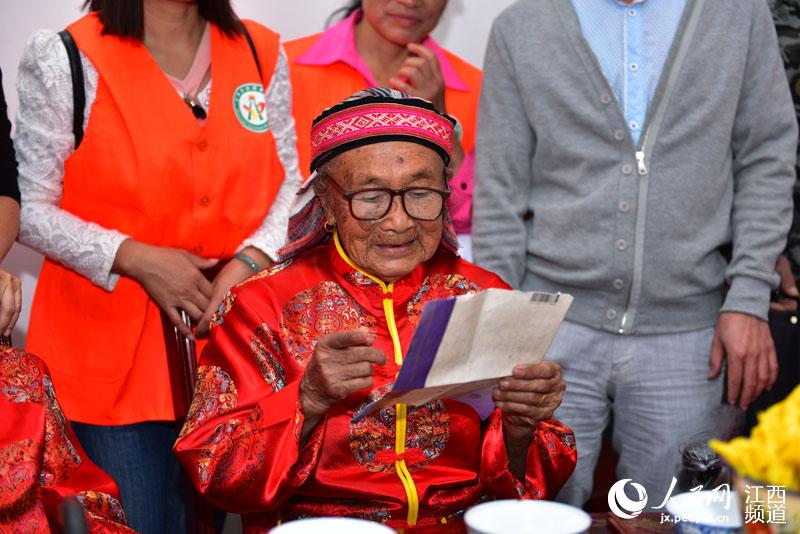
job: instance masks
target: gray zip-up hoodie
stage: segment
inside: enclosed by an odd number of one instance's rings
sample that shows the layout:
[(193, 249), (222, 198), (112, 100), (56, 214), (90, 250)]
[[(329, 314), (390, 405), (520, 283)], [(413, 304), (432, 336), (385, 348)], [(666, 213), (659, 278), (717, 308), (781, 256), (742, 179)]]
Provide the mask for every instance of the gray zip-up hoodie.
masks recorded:
[[(778, 283), (773, 266), (783, 247), (791, 218), (797, 126), (770, 13), (765, 0), (689, 0), (652, 103), (639, 145), (635, 147), (613, 93), (580, 29), (580, 24), (569, 0), (520, 0), (502, 13), (494, 23), (486, 56), (478, 125), (473, 227), (475, 262), (498, 273), (515, 288), (570, 292), (575, 298), (569, 320), (613, 332), (646, 334), (685, 331), (714, 325), (721, 310), (745, 312), (766, 319), (770, 288)], [(732, 242), (732, 258), (729, 264), (719, 249)], [(722, 288), (726, 279), (731, 287), (722, 303)]]

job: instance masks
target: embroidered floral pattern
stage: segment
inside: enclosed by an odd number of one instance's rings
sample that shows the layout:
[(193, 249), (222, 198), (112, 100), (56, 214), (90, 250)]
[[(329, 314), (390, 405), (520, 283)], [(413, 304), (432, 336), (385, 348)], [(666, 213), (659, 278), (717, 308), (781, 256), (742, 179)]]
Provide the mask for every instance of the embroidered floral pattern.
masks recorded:
[[(224, 322), (224, 317), (232, 308), (236, 297), (235, 293), (229, 291), (223, 301), (211, 317), (210, 329), (220, 325)], [(235, 285), (236, 288), (247, 284), (253, 281), (269, 277), (283, 270), (292, 263), (292, 258), (271, 266), (256, 273)]]
[(102, 492), (90, 491), (85, 491), (76, 494), (76, 498), (88, 514), (98, 517), (112, 520), (123, 525), (127, 525), (127, 520), (123, 509), (120, 502), (110, 495)]
[(426, 278), (419, 290), (409, 302), (407, 308), (410, 323), (414, 328), (418, 324), (425, 302), (432, 300), (449, 298), (460, 295), (478, 292), (482, 289), (476, 284), (461, 275), (457, 274), (446, 275), (440, 274), (435, 274)]
[(291, 519), (299, 519), (323, 516), (332, 517), (340, 516), (357, 518), (380, 523), (391, 520), (391, 514), (386, 505), (380, 502), (363, 500), (334, 498), (335, 499), (308, 498), (291, 503)]
[(570, 432), (559, 432), (559, 440), (561, 444), (570, 450), (575, 450), (576, 446), (575, 438), (574, 433)]
[[(418, 471), (426, 466), (443, 452), (449, 440), (449, 414), (443, 401), (436, 401), (414, 408), (409, 406), (406, 418), (407, 424), (404, 458), (406, 465), (410, 472)], [(357, 423), (351, 421), (349, 434), (350, 438), (350, 447), (357, 462), (371, 472), (393, 472), (398, 456), (395, 451), (395, 433), (396, 413), (394, 405), (390, 405), (365, 417)], [(381, 398), (391, 390), (391, 384), (386, 384), (372, 392), (362, 406)]]
[(252, 353), (258, 364), (263, 378), (271, 387), (273, 392), (277, 392), (283, 388), (285, 384), (285, 371), (278, 358), (282, 351), (279, 341), (272, 331), (266, 324), (262, 324), (256, 330), (251, 338), (250, 346)]
[[(294, 484), (298, 486), (304, 482), (310, 475), (315, 465), (321, 447), (323, 442), (324, 430), (324, 425), (317, 425), (308, 437), (305, 445), (301, 447), (299, 456), (294, 465), (289, 469), (288, 479)], [(295, 425), (294, 434), (299, 443), (302, 430), (302, 419), (297, 417), (302, 409), (298, 401), (298, 413), (295, 417)]]
[(335, 282), (325, 281), (313, 288), (297, 294), (286, 303), (281, 314), (281, 328), (287, 350), (299, 364), (304, 366), (310, 357), (319, 338), (327, 334), (367, 327), (370, 332), (376, 332), (377, 321), (362, 308)]
[(32, 497), (22, 501), (14, 503), (10, 506), (5, 508), (0, 508), (0, 534), (17, 534), (21, 533), (30, 534), (50, 534), (52, 531), (50, 527), (44, 507), (43, 502)]
[[(12, 516), (20, 513), (29, 508), (31, 503), (35, 498), (36, 480), (39, 464), (37, 458), (37, 447), (32, 439), (25, 439), (8, 444), (0, 449), (0, 517), (5, 515)], [(10, 504), (11, 509), (5, 507)]]
[(44, 376), (43, 366), (37, 358), (21, 350), (11, 348), (3, 350), (0, 362), (0, 391), (5, 398), (13, 402), (28, 402), (41, 403), (43, 399), (43, 387), (42, 380)]
[(347, 272), (343, 275), (346, 280), (354, 285), (361, 286), (372, 286), (377, 285), (375, 281), (370, 278), (363, 273), (359, 271), (351, 271)]
[(60, 482), (77, 470), (82, 462), (81, 458), (70, 439), (67, 428), (67, 422), (59, 405), (49, 376), (45, 375), (42, 380), (45, 400), (47, 407), (45, 411), (45, 444), (42, 468), (40, 474), (40, 482), (42, 486), (52, 485)]
[(246, 284), (253, 281), (269, 277), (278, 273), (283, 270), (291, 264), (293, 260), (292, 259), (288, 259), (282, 262), (274, 264), (268, 268), (264, 269), (241, 282), (236, 287)]
[(462, 518), (466, 510), (465, 508), (458, 508), (454, 509), (454, 506), (465, 506), (468, 508), (480, 504), (489, 500), (489, 496), (484, 486), (477, 485), (462, 488), (462, 493), (457, 501), (453, 501), (452, 492), (448, 487), (438, 488), (429, 492), (428, 502), (431, 511), (436, 517), (440, 517), (446, 520), (446, 523), (459, 522)]
[(69, 438), (67, 430), (67, 423), (56, 399), (51, 380), (46, 373), (44, 364), (36, 357), (23, 351), (12, 349), (3, 354), (0, 370), (0, 386), (3, 396), (13, 402), (31, 402), (45, 405), (45, 444), (39, 481), (40, 485), (51, 485), (65, 479), (81, 465), (81, 459)]
[(224, 298), (216, 310), (212, 315), (209, 328), (213, 328), (220, 325), (224, 322), (224, 317), (231, 309), (235, 300), (235, 294), (229, 291)]
[(193, 431), (206, 421), (222, 414), (236, 407), (238, 400), (237, 389), (229, 374), (217, 366), (200, 366), (197, 372), (197, 381), (190, 408), (179, 438)]
[(257, 405), (243, 421), (239, 418), (233, 418), (218, 426), (200, 451), (198, 462), (198, 473), (200, 486), (207, 489), (211, 495), (229, 495), (238, 491), (244, 491), (249, 488), (260, 473), (265, 455), (263, 434), (264, 426), (261, 410)]

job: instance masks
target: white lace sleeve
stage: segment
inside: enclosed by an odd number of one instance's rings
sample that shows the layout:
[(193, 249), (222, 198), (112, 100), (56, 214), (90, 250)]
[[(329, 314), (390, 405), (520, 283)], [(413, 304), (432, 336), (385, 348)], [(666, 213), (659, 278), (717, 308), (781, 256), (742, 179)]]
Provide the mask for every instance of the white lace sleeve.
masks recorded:
[(293, 199), (299, 187), (301, 179), (299, 171), (294, 120), (291, 111), (291, 89), (288, 73), (288, 62), (282, 46), (270, 85), (266, 93), (268, 120), (271, 125), (277, 148), (279, 158), (285, 171), (285, 178), (267, 215), (262, 223), (240, 246), (240, 250), (249, 246), (256, 247), (275, 261), (277, 257), (277, 252), (285, 243), (289, 214)]
[[(20, 219), (20, 241), (87, 278), (93, 283), (111, 292), (120, 276), (110, 273), (117, 250), (128, 236), (84, 220), (60, 208), (63, 191), (64, 160), (75, 150), (72, 130), (73, 96), (70, 69), (65, 49), (58, 35), (51, 31), (37, 31), (29, 38), (20, 63), (17, 83), (19, 106), (16, 121), (15, 145), (19, 162), (19, 182), (22, 200)], [(86, 104), (84, 126), (95, 98), (98, 76), (97, 71), (85, 56), (81, 55), (85, 79)]]

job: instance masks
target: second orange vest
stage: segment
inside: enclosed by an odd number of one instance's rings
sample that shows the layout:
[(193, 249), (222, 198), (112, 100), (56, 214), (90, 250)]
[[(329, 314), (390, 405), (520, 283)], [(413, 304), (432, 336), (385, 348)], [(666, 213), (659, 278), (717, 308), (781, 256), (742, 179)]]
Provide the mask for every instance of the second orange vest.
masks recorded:
[[(310, 135), (312, 122), (323, 110), (334, 105), (355, 93), (368, 88), (369, 84), (362, 74), (355, 69), (342, 62), (325, 65), (305, 65), (294, 61), (309, 50), (319, 38), (321, 34), (314, 34), (284, 44), (290, 67), (293, 97), (293, 115), (295, 119), (300, 172), (306, 178), (310, 173)], [(481, 71), (447, 50), (442, 51), (458, 75), (471, 90), (461, 91), (446, 87), (445, 92), (447, 111), (459, 120), (463, 129), (462, 145), (466, 154), (470, 154), (474, 151), (478, 104), (482, 75)]]

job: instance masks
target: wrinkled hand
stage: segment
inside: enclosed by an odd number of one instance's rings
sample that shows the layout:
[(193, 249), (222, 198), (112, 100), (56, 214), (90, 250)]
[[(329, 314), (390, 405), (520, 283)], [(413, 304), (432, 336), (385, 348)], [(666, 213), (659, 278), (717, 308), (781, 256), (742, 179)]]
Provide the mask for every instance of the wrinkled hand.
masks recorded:
[[(248, 278), (254, 274), (253, 270), (243, 262), (235, 258), (233, 258), (221, 269), (212, 282), (213, 290), (207, 307), (194, 332), (200, 337), (208, 333), (212, 316), (232, 287)], [(258, 263), (261, 268), (269, 266), (270, 262), (269, 257), (255, 249), (249, 248), (243, 251)]]
[(373, 380), (372, 364), (383, 365), (386, 361), (386, 354), (381, 350), (372, 348), (377, 336), (356, 330), (326, 335), (319, 340), (307, 366), (300, 385), (300, 399), (306, 418), (321, 418), (335, 404), (351, 393), (372, 386)]
[(115, 259), (113, 270), (135, 280), (141, 284), (150, 297), (167, 315), (180, 332), (188, 337), (192, 337), (192, 331), (181, 321), (179, 309), (185, 310), (194, 321), (199, 321), (208, 307), (213, 290), (212, 284), (206, 279), (201, 270), (213, 267), (218, 260), (201, 258), (181, 249), (155, 246), (129, 239), (120, 246)]
[[(778, 258), (776, 265), (776, 270), (780, 277), (780, 288), (782, 293), (791, 297), (796, 297), (800, 296), (794, 276), (792, 272), (790, 262), (785, 254), (781, 254)], [(793, 299), (783, 299), (779, 301), (770, 303), (770, 309), (785, 312), (792, 312), (797, 311), (797, 301)]]
[(729, 404), (736, 404), (737, 400), (742, 409), (747, 408), (765, 389), (772, 388), (777, 378), (778, 366), (774, 345), (768, 323), (754, 316), (742, 313), (726, 312), (720, 315), (711, 349), (709, 379), (716, 378), (721, 372), (723, 359), (727, 358), (728, 365), (727, 374), (727, 395)]
[(10, 336), (13, 329), (19, 317), (22, 303), (21, 284), (19, 278), (5, 271), (0, 270), (0, 336)]
[(512, 377), (503, 378), (493, 393), (493, 400), (501, 412), (503, 419), (504, 436), (516, 441), (529, 441), (533, 428), (537, 422), (551, 417), (561, 403), (566, 387), (560, 365), (550, 361), (543, 361), (537, 364), (519, 365), (513, 369)]
[(390, 78), (389, 83), (391, 88), (431, 101), (439, 112), (445, 113), (445, 83), (438, 60), (434, 53), (423, 45), (415, 43), (409, 43), (407, 47), (409, 54), (398, 70), (394, 77)]
[(560, 365), (550, 361), (543, 361), (537, 364), (519, 365), (514, 368), (511, 377), (503, 378), (493, 393), (493, 398), (502, 415), (504, 440), (508, 458), (508, 469), (519, 481), (524, 481), (526, 473), (526, 459), (536, 423), (552, 416), (556, 409), (561, 403), (566, 387)]

